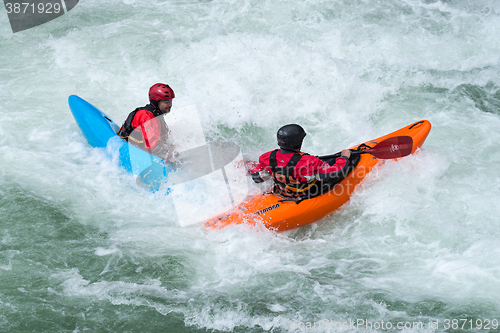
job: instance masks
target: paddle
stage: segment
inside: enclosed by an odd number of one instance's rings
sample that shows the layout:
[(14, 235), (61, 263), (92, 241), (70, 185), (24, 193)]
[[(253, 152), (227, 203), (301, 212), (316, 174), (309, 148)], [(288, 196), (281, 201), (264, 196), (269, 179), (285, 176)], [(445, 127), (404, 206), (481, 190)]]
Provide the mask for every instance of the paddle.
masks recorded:
[[(396, 136), (382, 141), (371, 148), (366, 150), (351, 150), (351, 154), (363, 154), (368, 153), (379, 159), (394, 159), (403, 157), (411, 154), (413, 147), (413, 139), (409, 136)], [(247, 170), (247, 175), (250, 175), (250, 171), (259, 163), (249, 160), (245, 159), (244, 163)], [(325, 160), (334, 157), (339, 156), (339, 154), (332, 154), (334, 155), (318, 156), (320, 159)]]
[[(351, 150), (351, 154), (363, 154), (368, 153), (379, 159), (394, 159), (406, 156), (412, 153), (413, 145), (413, 139), (409, 136), (397, 136), (395, 137), (389, 138), (377, 144), (372, 148), (366, 150), (352, 151)], [(329, 155), (320, 157), (321, 159), (325, 159), (336, 156), (334, 155)]]

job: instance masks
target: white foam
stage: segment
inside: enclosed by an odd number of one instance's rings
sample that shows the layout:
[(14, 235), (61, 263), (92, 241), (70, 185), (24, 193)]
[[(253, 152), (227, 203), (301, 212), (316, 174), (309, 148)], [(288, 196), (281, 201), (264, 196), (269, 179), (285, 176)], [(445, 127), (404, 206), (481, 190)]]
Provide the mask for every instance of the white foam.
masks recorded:
[[(72, 221), (101, 231), (104, 244), (83, 243), (103, 265), (92, 281), (76, 267), (54, 268), (50, 288), (63, 297), (107, 300), (113, 304), (151, 307), (163, 315), (172, 311), (183, 314), (186, 324), (205, 329), (226, 330), (260, 327), (265, 330), (289, 330), (290, 320), (343, 319), (364, 315), (377, 319), (404, 318), (417, 319), (415, 304), (444, 304), (437, 316), (468, 311), (485, 317), (499, 313), (498, 219), (500, 215), (498, 174), (500, 113), (481, 111), (473, 97), (456, 88), (467, 85), (498, 94), (498, 56), (500, 52), (498, 4), (490, 1), (393, 1), (340, 3), (311, 1), (291, 4), (273, 1), (151, 2), (90, 0), (83, 2), (59, 19), (23, 33), (12, 34), (7, 23), (0, 25), (0, 75), (0, 184), (17, 186), (62, 208)], [(423, 118), (431, 120), (433, 128), (420, 153), (396, 163), (387, 163), (371, 173), (346, 206), (316, 224), (285, 234), (237, 226), (219, 231), (177, 227), (174, 205), (159, 194), (146, 193), (101, 150), (88, 147), (67, 107), (67, 96), (77, 93), (104, 111), (118, 124), (134, 109), (147, 103), (147, 89), (155, 82), (168, 82), (176, 92), (172, 114), (186, 106), (196, 104), (204, 133), (210, 139), (231, 139), (253, 157), (275, 148), (275, 131), (285, 123), (301, 123), (308, 133), (303, 148), (313, 154), (327, 154), (379, 136)], [(168, 289), (161, 278), (149, 276), (143, 261), (127, 270), (128, 282), (105, 279), (121, 260), (143, 258), (149, 264), (172, 255), (180, 261), (178, 290)], [(13, 271), (20, 252), (1, 256), (0, 267)], [(9, 247), (16, 233), (1, 230)], [(2, 185), (1, 196), (11, 195)]]

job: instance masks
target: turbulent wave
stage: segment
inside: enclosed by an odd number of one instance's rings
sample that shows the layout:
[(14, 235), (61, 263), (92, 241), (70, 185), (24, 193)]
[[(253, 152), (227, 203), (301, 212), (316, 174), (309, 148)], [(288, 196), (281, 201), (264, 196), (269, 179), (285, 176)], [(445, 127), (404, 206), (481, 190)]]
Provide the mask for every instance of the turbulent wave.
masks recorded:
[[(0, 323), (1, 331), (76, 332), (83, 331), (142, 332), (316, 332), (367, 329), (378, 331), (444, 331), (482, 328), (497, 332), (500, 309), (499, 180), (495, 166), (500, 158), (500, 65), (500, 7), (497, 1), (424, 0), (283, 2), (268, 0), (224, 1), (89, 1), (83, 1), (62, 17), (28, 30), (12, 34), (6, 15), (0, 26)], [(248, 159), (275, 147), (275, 130), (285, 123), (299, 123), (308, 131), (303, 149), (320, 156), (390, 132), (420, 119), (428, 119), (434, 126), (420, 153), (395, 163), (389, 162), (372, 172), (346, 206), (315, 224), (283, 234), (240, 226), (220, 231), (208, 231), (199, 226), (178, 227), (172, 203), (163, 196), (145, 192), (102, 150), (89, 147), (68, 110), (67, 97), (72, 94), (82, 96), (120, 124), (129, 112), (147, 102), (147, 89), (155, 82), (168, 82), (176, 92), (173, 111), (195, 103), (207, 140), (227, 140), (238, 144)]]

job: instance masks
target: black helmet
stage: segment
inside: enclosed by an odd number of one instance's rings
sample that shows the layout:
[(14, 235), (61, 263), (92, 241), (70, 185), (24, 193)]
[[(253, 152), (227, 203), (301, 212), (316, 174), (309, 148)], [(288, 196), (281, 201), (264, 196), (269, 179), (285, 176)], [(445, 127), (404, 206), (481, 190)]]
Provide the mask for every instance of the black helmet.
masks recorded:
[(278, 144), (280, 148), (288, 150), (299, 151), (301, 147), (303, 139), (306, 135), (304, 129), (300, 126), (296, 124), (290, 124), (282, 127), (278, 130), (277, 135)]

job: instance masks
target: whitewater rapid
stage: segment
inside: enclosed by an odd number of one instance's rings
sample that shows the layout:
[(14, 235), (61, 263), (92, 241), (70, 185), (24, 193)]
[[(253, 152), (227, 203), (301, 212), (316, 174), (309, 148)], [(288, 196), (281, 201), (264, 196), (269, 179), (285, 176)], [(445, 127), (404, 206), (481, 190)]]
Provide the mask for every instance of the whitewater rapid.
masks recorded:
[[(500, 40), (500, 4), (495, 1), (441, 1), (423, 0), (282, 2), (269, 0), (225, 1), (80, 1), (70, 12), (48, 23), (13, 34), (5, 13), (0, 23), (0, 328), (5, 331), (29, 331), (256, 332), (335, 331), (335, 323), (365, 321), (361, 325), (340, 330), (401, 331), (396, 324), (421, 322), (424, 326), (402, 327), (414, 331), (450, 331), (454, 320), (475, 330), (489, 322), (491, 332), (500, 312), (499, 180), (496, 166), (500, 158)], [(275, 130), (287, 123), (300, 123), (308, 132), (302, 149), (315, 155), (330, 154), (426, 118), (434, 126), (420, 152), (395, 163), (389, 162), (372, 172), (347, 204), (324, 220), (291, 232), (279, 234), (258, 228), (233, 227), (211, 232), (200, 226), (178, 227), (173, 206), (165, 197), (145, 192), (104, 150), (90, 148), (69, 111), (67, 97), (74, 93), (91, 102), (120, 124), (132, 110), (147, 103), (147, 89), (156, 82), (167, 82), (175, 91), (173, 111), (195, 104), (207, 140), (226, 140), (239, 144), (245, 157), (254, 159), (275, 146)], [(379, 323), (378, 327), (366, 327), (366, 322)]]

